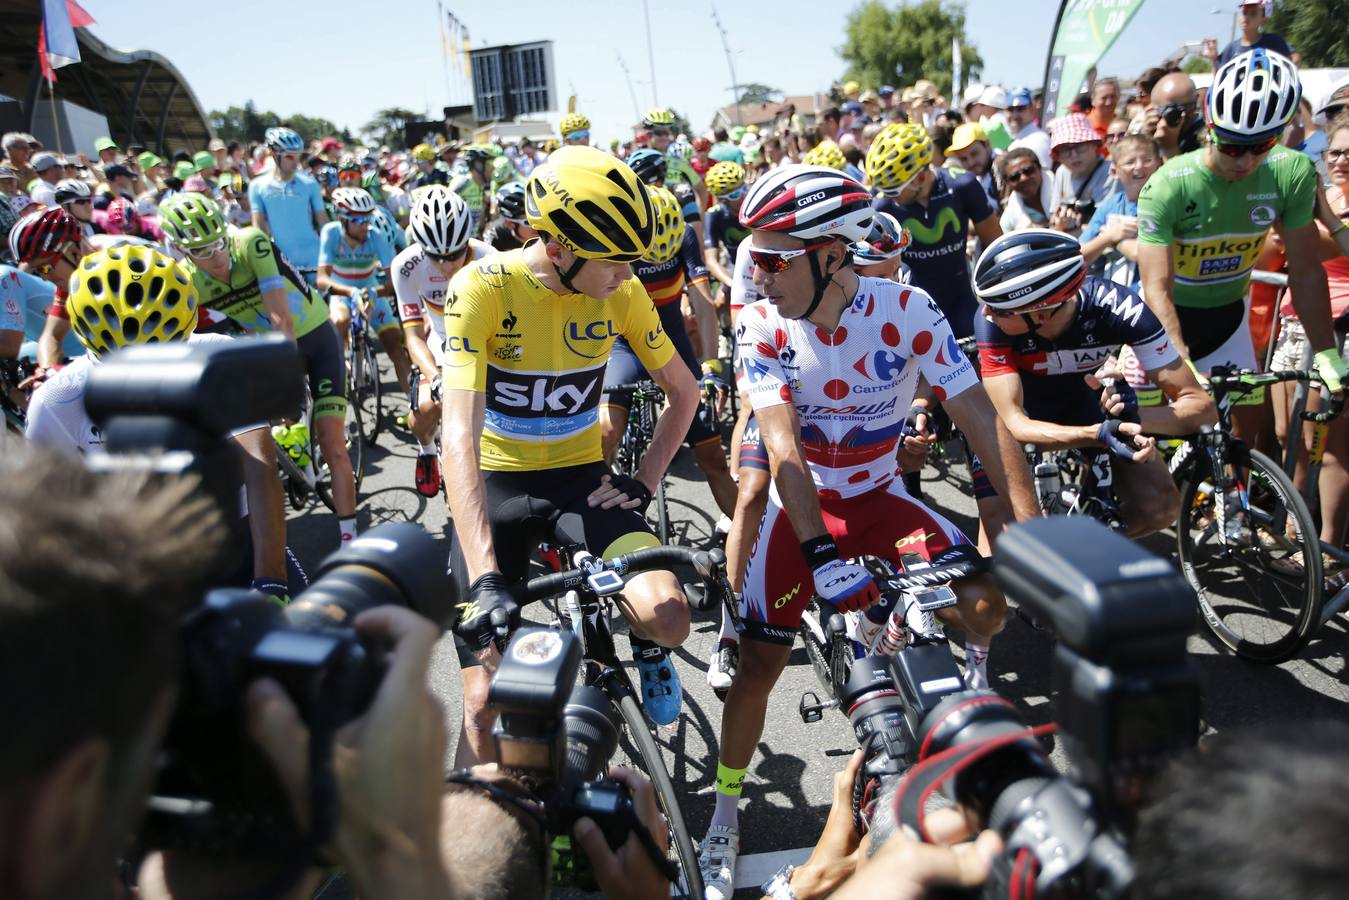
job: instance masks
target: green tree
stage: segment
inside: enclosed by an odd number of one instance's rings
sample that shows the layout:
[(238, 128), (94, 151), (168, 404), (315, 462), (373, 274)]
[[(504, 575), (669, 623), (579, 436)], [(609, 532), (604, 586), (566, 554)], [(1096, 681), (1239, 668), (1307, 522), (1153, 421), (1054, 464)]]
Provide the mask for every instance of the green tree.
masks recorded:
[(1201, 56), (1193, 55), (1184, 60), (1180, 67), (1183, 72), (1187, 74), (1192, 74), (1209, 73), (1213, 72), (1213, 65), (1211, 61)]
[(737, 103), (742, 104), (760, 104), (780, 101), (782, 97), (781, 90), (764, 84), (751, 82), (751, 83), (739, 85), (740, 94)]
[(1272, 17), (1265, 30), (1281, 34), (1301, 56), (1301, 66), (1307, 68), (1349, 67), (1349, 8), (1349, 0), (1277, 0)]
[(311, 117), (300, 114), (295, 114), (285, 118), (286, 124), (297, 132), (307, 142), (331, 136), (336, 136), (340, 130), (336, 124), (327, 119)]
[(977, 50), (965, 37), (965, 8), (963, 3), (923, 0), (913, 5), (890, 8), (881, 0), (865, 0), (848, 14), (845, 27), (845, 43), (837, 50), (848, 66), (845, 78), (858, 80), (865, 88), (875, 89), (884, 84), (912, 84), (923, 78), (932, 80), (940, 93), (951, 94), (953, 77), (951, 51), (953, 37), (959, 37), (964, 74), (968, 78), (978, 77), (984, 63)]
[(372, 120), (362, 127), (362, 133), (369, 137), (374, 145), (386, 144), (390, 146), (402, 146), (404, 129), (409, 122), (419, 121), (423, 118), (420, 113), (397, 107), (378, 110)]
[(257, 111), (254, 103), (250, 98), (243, 108), (241, 119), (243, 134), (242, 140), (255, 141), (262, 141), (267, 125)]

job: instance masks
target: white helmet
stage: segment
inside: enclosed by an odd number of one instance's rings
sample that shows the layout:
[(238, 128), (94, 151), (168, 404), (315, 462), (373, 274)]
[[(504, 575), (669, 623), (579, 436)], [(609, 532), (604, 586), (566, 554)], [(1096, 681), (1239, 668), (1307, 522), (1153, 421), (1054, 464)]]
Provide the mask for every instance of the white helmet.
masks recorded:
[(91, 197), (91, 190), (87, 183), (78, 179), (64, 179), (57, 182), (54, 188), (55, 200), (58, 205), (63, 205), (67, 203)]
[(346, 187), (334, 190), (331, 199), (341, 216), (374, 214), (376, 204), (370, 194), (363, 188)]
[(1236, 143), (1257, 143), (1280, 136), (1297, 110), (1302, 91), (1297, 68), (1292, 61), (1275, 52), (1260, 48), (1254, 48), (1230, 60), (1218, 69), (1207, 96), (1205, 117), (1219, 139)]
[(870, 234), (873, 220), (872, 197), (866, 188), (843, 173), (829, 167), (789, 164), (772, 170), (755, 182), (742, 203), (739, 213), (740, 224), (745, 228), (782, 232), (802, 240), (838, 237), (850, 243), (864, 239)]
[(471, 214), (465, 202), (459, 194), (442, 185), (431, 185), (418, 192), (409, 219), (409, 231), (412, 238), (425, 252), (439, 256), (451, 256), (462, 250), (469, 241), (471, 228)]

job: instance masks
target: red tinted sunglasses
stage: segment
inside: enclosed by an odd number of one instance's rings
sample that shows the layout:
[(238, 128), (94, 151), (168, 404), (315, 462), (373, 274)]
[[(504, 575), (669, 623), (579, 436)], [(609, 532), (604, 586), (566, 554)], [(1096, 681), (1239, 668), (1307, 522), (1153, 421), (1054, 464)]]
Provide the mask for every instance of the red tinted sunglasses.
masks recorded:
[(755, 266), (771, 274), (779, 274), (789, 269), (797, 258), (812, 250), (830, 243), (832, 239), (808, 244), (799, 249), (789, 250), (772, 250), (752, 248), (748, 250), (751, 260)]
[(1254, 144), (1234, 143), (1226, 143), (1213, 136), (1213, 143), (1218, 152), (1231, 158), (1239, 158), (1248, 154), (1257, 156), (1265, 154), (1274, 148), (1278, 142), (1278, 138), (1272, 138), (1266, 141)]

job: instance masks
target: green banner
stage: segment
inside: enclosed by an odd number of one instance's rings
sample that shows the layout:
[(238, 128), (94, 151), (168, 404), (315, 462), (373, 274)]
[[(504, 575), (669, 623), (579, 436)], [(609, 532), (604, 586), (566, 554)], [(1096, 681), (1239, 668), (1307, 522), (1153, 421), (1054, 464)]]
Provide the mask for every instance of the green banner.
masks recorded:
[(1046, 77), (1043, 121), (1048, 121), (1064, 113), (1074, 98), (1084, 90), (1094, 67), (1119, 36), (1142, 4), (1143, 0), (1064, 0), (1052, 43)]

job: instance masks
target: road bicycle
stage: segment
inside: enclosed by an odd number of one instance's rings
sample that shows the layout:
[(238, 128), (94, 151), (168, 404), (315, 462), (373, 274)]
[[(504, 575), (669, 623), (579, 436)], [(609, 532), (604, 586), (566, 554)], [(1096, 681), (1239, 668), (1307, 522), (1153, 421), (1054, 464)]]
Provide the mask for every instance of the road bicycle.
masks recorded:
[[(1318, 529), (1304, 499), (1280, 465), (1230, 434), (1233, 399), (1259, 388), (1283, 382), (1319, 380), (1314, 372), (1292, 370), (1261, 373), (1215, 366), (1206, 384), (1218, 409), (1219, 423), (1179, 442), (1167, 463), (1181, 495), (1181, 508), (1176, 530), (1181, 570), (1196, 593), (1204, 623), (1220, 641), (1242, 657), (1262, 663), (1280, 663), (1294, 656), (1324, 621), (1322, 567)], [(1334, 412), (1303, 414), (1310, 421), (1326, 421)]]
[(1114, 461), (1111, 453), (1103, 448), (1089, 447), (1042, 451), (1027, 444), (1027, 455), (1041, 509), (1045, 515), (1087, 515), (1118, 531), (1124, 532), (1125, 524), (1113, 493)]
[[(605, 388), (608, 396), (623, 395), (630, 397), (627, 424), (616, 449), (615, 468), (620, 474), (635, 478), (655, 433), (656, 421), (664, 401), (664, 393), (653, 381), (645, 380), (637, 382)], [(654, 517), (655, 531), (662, 545), (670, 542), (670, 524), (664, 472), (662, 474), (647, 511), (648, 518)]]
[(364, 310), (365, 302), (353, 302), (350, 326), (350, 336), (347, 356), (348, 402), (359, 408), (364, 440), (368, 446), (375, 446), (382, 429), (383, 417), (383, 390), (377, 360), (378, 343), (370, 328)]
[[(336, 512), (332, 494), (330, 469), (323, 456), (316, 433), (312, 399), (306, 388), (300, 421), (307, 426), (308, 440), (300, 446), (303, 455), (298, 459), (290, 455), (291, 448), (277, 443), (276, 454), (283, 486), (292, 508), (302, 512), (315, 496), (331, 511)], [(349, 455), (358, 496), (362, 485), (364, 472), (364, 441), (361, 409), (358, 405), (348, 402), (344, 423), (344, 443)], [(309, 457), (307, 462), (302, 461), (304, 456)]]
[(629, 676), (618, 657), (611, 623), (618, 614), (614, 599), (624, 588), (624, 575), (690, 565), (700, 578), (701, 595), (734, 606), (734, 600), (725, 571), (725, 555), (718, 549), (707, 551), (667, 546), (648, 548), (606, 560), (592, 556), (580, 546), (554, 548), (563, 570), (538, 577), (511, 588), (512, 595), (522, 607), (533, 600), (543, 600), (549, 611), (548, 628), (572, 631), (580, 641), (582, 656), (579, 682), (597, 688), (607, 697), (631, 744), (630, 757), (652, 782), (658, 804), (669, 826), (669, 860), (677, 874), (670, 896), (701, 900), (704, 894), (695, 844), (687, 829), (673, 782)]

